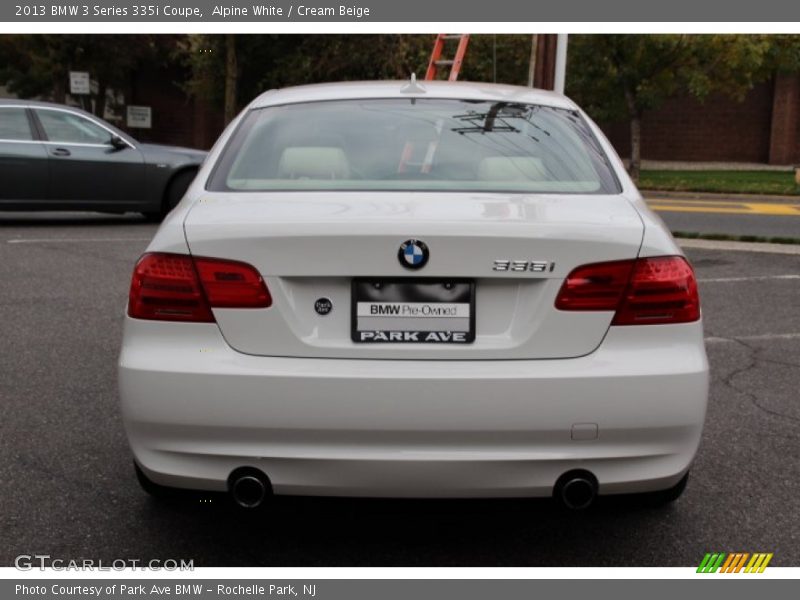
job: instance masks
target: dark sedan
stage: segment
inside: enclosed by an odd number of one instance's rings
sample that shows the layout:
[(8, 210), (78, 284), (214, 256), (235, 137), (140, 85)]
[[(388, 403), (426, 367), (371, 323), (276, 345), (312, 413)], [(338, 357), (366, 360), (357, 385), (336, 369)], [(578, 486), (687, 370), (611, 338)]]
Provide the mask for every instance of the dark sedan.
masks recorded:
[(80, 109), (51, 103), (16, 100), (0, 100), (0, 210), (85, 210), (120, 213), (130, 211), (140, 212), (152, 219), (162, 218), (182, 197), (205, 157), (205, 152), (192, 149), (141, 143), (104, 121)]

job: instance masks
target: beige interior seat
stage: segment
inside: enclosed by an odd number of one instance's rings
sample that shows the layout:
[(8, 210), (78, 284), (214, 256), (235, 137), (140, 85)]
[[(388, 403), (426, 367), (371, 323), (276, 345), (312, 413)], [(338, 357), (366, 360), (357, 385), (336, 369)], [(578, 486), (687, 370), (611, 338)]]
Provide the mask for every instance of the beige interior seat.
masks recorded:
[(543, 163), (540, 158), (524, 156), (497, 156), (484, 158), (479, 164), (477, 175), (478, 179), (484, 181), (543, 181), (548, 179)]
[(279, 179), (314, 179), (331, 180), (348, 179), (350, 175), (349, 163), (345, 154), (340, 147), (320, 147), (304, 146), (286, 148), (282, 153), (278, 166), (277, 175)]

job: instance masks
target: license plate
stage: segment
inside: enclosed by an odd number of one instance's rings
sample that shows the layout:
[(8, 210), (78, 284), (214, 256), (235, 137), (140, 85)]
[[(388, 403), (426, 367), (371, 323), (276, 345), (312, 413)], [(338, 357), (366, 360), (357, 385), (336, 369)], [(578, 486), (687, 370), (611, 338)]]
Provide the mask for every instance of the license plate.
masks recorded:
[(352, 281), (352, 340), (357, 343), (421, 343), (464, 344), (473, 343), (475, 336), (474, 281), (463, 280), (363, 279), (359, 278)]

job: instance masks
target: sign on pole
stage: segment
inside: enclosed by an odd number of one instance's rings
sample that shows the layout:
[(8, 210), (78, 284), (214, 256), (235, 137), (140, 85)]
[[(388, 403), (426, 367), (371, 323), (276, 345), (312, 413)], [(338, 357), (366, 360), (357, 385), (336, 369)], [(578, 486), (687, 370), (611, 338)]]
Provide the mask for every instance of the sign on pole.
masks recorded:
[(90, 76), (88, 72), (70, 71), (69, 73), (70, 87), (70, 93), (74, 95), (89, 95), (91, 92), (91, 87)]
[(150, 106), (137, 106), (129, 105), (127, 108), (127, 126), (133, 128), (143, 128), (150, 129), (152, 126), (152, 112)]

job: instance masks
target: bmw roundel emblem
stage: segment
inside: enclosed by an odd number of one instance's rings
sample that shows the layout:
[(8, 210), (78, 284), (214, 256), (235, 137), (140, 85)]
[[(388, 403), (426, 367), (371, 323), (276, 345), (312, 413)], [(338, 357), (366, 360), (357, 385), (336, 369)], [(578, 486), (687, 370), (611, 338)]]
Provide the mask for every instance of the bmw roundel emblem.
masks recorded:
[(409, 269), (420, 269), (428, 262), (429, 256), (429, 250), (426, 244), (420, 240), (410, 239), (402, 243), (398, 252), (398, 258), (402, 266)]

